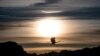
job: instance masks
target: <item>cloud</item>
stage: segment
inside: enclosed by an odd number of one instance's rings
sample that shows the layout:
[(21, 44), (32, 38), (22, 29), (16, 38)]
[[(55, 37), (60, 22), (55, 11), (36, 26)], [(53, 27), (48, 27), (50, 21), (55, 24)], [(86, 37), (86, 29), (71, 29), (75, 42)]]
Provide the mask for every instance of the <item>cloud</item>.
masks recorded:
[[(73, 48), (77, 47), (76, 48), (88, 47), (92, 46), (96, 46), (96, 44), (92, 43), (93, 44), (89, 43), (69, 43), (65, 44), (67, 43), (60, 44), (62, 43), (55, 45), (52, 47), (75, 47)], [(25, 48), (34, 48), (47, 47), (51, 47), (53, 45), (51, 45), (47, 43), (23, 43), (25, 44), (20, 44)], [(89, 46), (89, 44), (90, 44), (90, 45)]]
[(92, 36), (93, 35), (100, 35), (100, 29), (93, 29), (95, 30), (90, 30), (83, 32), (77, 32), (72, 34), (79, 34), (84, 35), (88, 35)]
[(34, 5), (30, 5), (33, 6), (47, 6), (45, 5), (56, 3), (60, 1), (61, 0), (45, 0), (45, 2), (41, 3), (37, 3)]
[(43, 0), (0, 0), (0, 7), (21, 7), (31, 5), (29, 4), (34, 4), (39, 2), (43, 2)]
[(62, 13), (57, 15), (63, 15), (69, 17), (71, 17), (73, 19), (100, 19), (100, 7), (83, 7), (76, 10), (70, 11), (65, 11)]
[(50, 4), (51, 3), (56, 3), (61, 0), (45, 0), (46, 2), (46, 3)]
[(43, 13), (45, 14), (38, 12), (39, 11), (29, 7), (23, 7), (25, 8), (21, 7), (23, 8), (16, 7), (12, 8), (8, 7), (0, 7), (0, 21), (18, 21), (29, 20), (33, 19), (31, 20), (35, 20), (34, 17), (38, 17), (51, 16), (63, 16), (70, 17), (70, 19), (75, 19), (76, 21), (76, 19), (80, 20), (83, 19), (81, 20), (86, 19), (100, 19), (100, 7), (80, 7), (74, 10), (69, 11), (71, 10), (67, 11), (69, 10), (67, 10), (61, 13), (59, 13), (47, 14)]

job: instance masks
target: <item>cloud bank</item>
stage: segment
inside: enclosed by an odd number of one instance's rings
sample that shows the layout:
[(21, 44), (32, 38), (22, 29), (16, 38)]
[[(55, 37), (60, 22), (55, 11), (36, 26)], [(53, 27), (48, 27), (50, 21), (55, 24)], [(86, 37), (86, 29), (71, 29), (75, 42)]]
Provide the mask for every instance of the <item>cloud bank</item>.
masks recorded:
[[(83, 1), (76, 0), (76, 2), (74, 2), (74, 3), (78, 2), (79, 4), (79, 2), (83, 2), (84, 6), (86, 1), (89, 3), (90, 2), (90, 4), (96, 5), (91, 7), (81, 7), (77, 5), (79, 7), (76, 7), (75, 8), (74, 4), (71, 4), (74, 6), (74, 7), (71, 8), (67, 7), (69, 8), (64, 8), (64, 11), (60, 13), (56, 13), (50, 14), (41, 13), (40, 10), (42, 10), (46, 7), (48, 7), (53, 4), (59, 4), (63, 1), (66, 1), (64, 0), (60, 1), (62, 0), (45, 0), (45, 2), (42, 2), (30, 5), (31, 6), (23, 7), (0, 7), (0, 20), (1, 22), (6, 21), (15, 21), (30, 20), (35, 18), (33, 17), (37, 17), (52, 16), (61, 16), (70, 17), (70, 19), (79, 19), (77, 20), (84, 19), (100, 19), (100, 7), (98, 7), (98, 0), (95, 1), (93, 0), (90, 1), (90, 0), (85, 0), (85, 2), (82, 0)], [(70, 0), (70, 2), (69, 0), (65, 3), (67, 4), (68, 2), (71, 3), (75, 0)], [(54, 9), (52, 7), (49, 8)], [(63, 5), (65, 7), (62, 3), (61, 5)], [(96, 3), (93, 3), (94, 2)], [(96, 6), (97, 5), (97, 8)]]

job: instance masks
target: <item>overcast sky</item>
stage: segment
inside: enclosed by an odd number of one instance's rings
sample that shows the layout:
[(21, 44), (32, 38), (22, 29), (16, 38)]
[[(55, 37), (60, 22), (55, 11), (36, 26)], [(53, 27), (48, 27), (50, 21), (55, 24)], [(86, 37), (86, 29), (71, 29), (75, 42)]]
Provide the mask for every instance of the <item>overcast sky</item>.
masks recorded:
[[(100, 0), (60, 0), (58, 1), (60, 2), (56, 2), (52, 4), (47, 5), (50, 6), (55, 5), (55, 4), (62, 7), (62, 6), (65, 7), (65, 6), (70, 7), (68, 6), (75, 7), (73, 6), (77, 7), (81, 7), (86, 6), (84, 7), (91, 6), (100, 6), (99, 4)], [(49, 2), (53, 1), (57, 1), (59, 0), (0, 0), (0, 6), (4, 7), (3, 6), (9, 7), (7, 6), (11, 7), (14, 6), (12, 7), (18, 6), (16, 7), (23, 6), (28, 6), (32, 4), (41, 3), (48, 3), (44, 1), (49, 1)]]
[[(66, 47), (74, 47), (91, 46), (90, 44), (94, 45), (92, 46), (99, 45), (100, 43), (100, 11), (100, 0), (0, 0), (0, 42), (4, 41), (13, 40), (13, 41), (25, 43), (26, 44), (21, 44), (25, 47), (39, 47), (37, 46), (46, 47), (44, 46), (49, 47), (49, 44), (41, 43), (39, 42), (43, 42), (45, 39), (42, 41), (40, 37), (40, 39), (36, 37), (35, 39), (35, 35), (34, 32), (36, 24), (34, 22), (38, 20), (45, 19), (44, 17), (51, 18), (49, 17), (50, 15), (52, 19), (53, 15), (55, 19), (56, 16), (58, 21), (59, 20), (66, 23), (64, 23), (65, 25), (67, 30), (65, 30), (66, 32), (64, 32), (62, 37), (65, 36), (70, 38), (62, 38), (61, 41), (66, 41), (62, 44), (57, 45), (59, 46)], [(51, 10), (51, 11), (56, 11), (58, 10), (62, 12), (58, 13), (51, 13), (52, 14), (47, 13), (43, 13), (43, 11), (45, 11), (47, 12)], [(70, 35), (68, 32), (67, 31), (69, 30), (69, 32), (72, 31)], [(14, 38), (7, 38), (9, 37), (16, 37)], [(67, 29), (67, 27), (70, 28), (70, 29)], [(48, 42), (49, 38), (46, 43)], [(69, 36), (67, 35), (69, 34)], [(32, 39), (31, 37), (32, 35)], [(20, 7), (22, 8), (19, 8)]]
[(4, 6), (8, 7), (9, 5), (9, 7), (16, 6), (28, 6), (28, 5), (40, 2), (43, 2), (43, 0), (0, 0), (0, 6)]

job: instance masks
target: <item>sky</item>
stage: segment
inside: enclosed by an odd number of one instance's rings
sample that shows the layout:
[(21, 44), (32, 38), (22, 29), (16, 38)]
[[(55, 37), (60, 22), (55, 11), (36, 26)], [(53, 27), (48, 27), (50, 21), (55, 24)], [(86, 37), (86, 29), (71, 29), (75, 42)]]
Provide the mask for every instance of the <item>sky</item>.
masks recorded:
[(0, 20), (5, 21), (6, 21), (8, 17), (9, 21), (11, 18), (11, 21), (14, 17), (17, 21), (18, 18), (22, 18), (19, 20), (27, 19), (27, 17), (30, 18), (36, 16), (44, 16), (40, 13), (42, 13), (41, 10), (44, 11), (49, 11), (47, 10), (56, 11), (54, 10), (59, 11), (63, 12), (61, 13), (55, 14), (57, 15), (63, 15), (68, 16), (73, 18), (74, 17), (76, 18), (74, 19), (82, 18), (86, 19), (86, 18), (90, 19), (88, 18), (93, 18), (97, 19), (100, 18), (100, 9), (99, 0), (0, 0), (1, 1), (0, 4), (1, 8), (0, 6), (1, 9), (0, 10), (1, 14), (0, 12), (0, 17), (1, 19)]
[(3, 6), (8, 7), (12, 7), (19, 6), (17, 7), (22, 6), (28, 6), (28, 5), (40, 2), (44, 2), (41, 0), (0, 0), (0, 6), (4, 7)]
[[(84, 7), (88, 6), (86, 7), (91, 6), (100, 6), (99, 3), (100, 1), (99, 0), (0, 0), (0, 6), (12, 7), (13, 5), (13, 7), (16, 6), (27, 6), (32, 4), (41, 3), (49, 4), (48, 7), (49, 5), (50, 7), (50, 3), (53, 3), (51, 1), (56, 1), (54, 2), (53, 2), (54, 3), (60, 6), (68, 6), (75, 7), (73, 6), (79, 7), (77, 6), (82, 7), (82, 6)], [(49, 2), (47, 2), (45, 1), (49, 1)], [(58, 1), (59, 1), (59, 2), (58, 3)], [(54, 5), (55, 4), (53, 4), (53, 5)]]
[[(77, 48), (87, 47), (96, 46), (100, 44), (99, 36), (100, 38), (100, 6), (99, 4), (100, 0), (0, 0), (0, 42), (8, 41), (10, 40), (15, 41), (22, 45), (22, 46), (26, 48), (47, 47), (52, 47), (46, 42), (48, 42), (50, 38), (41, 38), (40, 34), (38, 37), (36, 34), (36, 30), (37, 22), (38, 22), (44, 19), (55, 19), (55, 22), (62, 22), (63, 27), (64, 29), (60, 36), (59, 36), (58, 40), (63, 41), (63, 42), (57, 44), (59, 45), (53, 47), (59, 47), (63, 48), (67, 47), (74, 48), (72, 47)], [(42, 23), (44, 24), (44, 20)], [(48, 26), (47, 24), (46, 26)]]

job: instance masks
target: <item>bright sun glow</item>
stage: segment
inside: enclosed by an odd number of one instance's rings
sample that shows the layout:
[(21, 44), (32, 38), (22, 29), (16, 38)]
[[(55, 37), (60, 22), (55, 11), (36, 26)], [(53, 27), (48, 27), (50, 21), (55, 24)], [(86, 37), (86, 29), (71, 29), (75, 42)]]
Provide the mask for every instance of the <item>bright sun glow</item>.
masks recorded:
[(39, 34), (40, 35), (44, 37), (51, 37), (56, 36), (60, 33), (61, 29), (61, 23), (57, 20), (50, 19), (52, 20), (48, 19), (44, 19), (46, 20), (42, 20), (38, 21), (37, 30), (37, 31)]
[(43, 13), (48, 13), (46, 14), (53, 13), (59, 13), (63, 11), (40, 11)]

